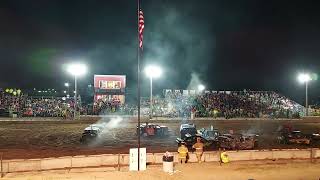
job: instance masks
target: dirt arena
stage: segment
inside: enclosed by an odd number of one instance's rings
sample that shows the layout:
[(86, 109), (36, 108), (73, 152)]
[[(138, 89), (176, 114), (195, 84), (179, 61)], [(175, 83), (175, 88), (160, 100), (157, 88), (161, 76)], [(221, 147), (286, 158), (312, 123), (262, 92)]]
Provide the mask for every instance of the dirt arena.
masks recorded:
[(229, 164), (224, 164), (220, 166), (216, 163), (187, 164), (183, 166), (181, 165), (176, 165), (174, 174), (169, 174), (162, 172), (161, 166), (148, 166), (148, 170), (141, 172), (129, 172), (126, 170), (122, 172), (121, 171), (111, 172), (103, 168), (94, 168), (78, 169), (54, 171), (21, 173), (11, 173), (6, 175), (3, 179), (6, 180), (101, 180), (105, 179), (124, 180), (179, 180), (177, 179), (190, 180), (198, 179), (205, 180), (280, 180), (286, 179), (291, 180), (318, 180), (320, 177), (320, 171), (319, 173), (320, 164), (313, 164), (305, 162), (296, 163), (278, 163), (264, 162), (260, 163), (254, 162), (239, 162), (231, 163)]
[[(97, 120), (80, 120), (76, 121), (70, 120), (65, 120), (45, 121), (40, 119), (36, 121), (0, 121), (0, 153), (3, 153), (3, 159), (24, 159), (48, 157), (68, 156), (73, 155), (101, 154), (112, 153), (128, 153), (130, 147), (137, 147), (136, 122), (131, 119), (125, 118), (120, 121), (114, 122), (107, 118)], [(295, 129), (299, 129), (305, 133), (320, 132), (320, 122), (308, 122), (301, 120), (283, 121), (285, 120), (199, 120), (194, 122), (198, 129), (203, 127), (208, 129), (211, 125), (223, 132), (227, 132), (231, 129), (239, 133), (256, 133), (260, 135), (259, 140), (259, 149), (286, 148), (308, 148), (310, 146), (300, 145), (280, 145), (276, 143), (277, 130), (281, 125), (290, 123)], [(147, 147), (147, 152), (154, 152), (177, 151), (177, 145), (175, 140), (179, 135), (179, 128), (182, 121), (170, 120), (152, 122), (162, 125), (168, 126), (171, 134), (165, 138), (141, 138), (142, 147)], [(82, 145), (79, 141), (84, 128), (96, 122), (108, 122), (108, 127), (105, 131), (104, 136), (97, 141), (89, 145)], [(319, 142), (312, 146), (319, 147)]]

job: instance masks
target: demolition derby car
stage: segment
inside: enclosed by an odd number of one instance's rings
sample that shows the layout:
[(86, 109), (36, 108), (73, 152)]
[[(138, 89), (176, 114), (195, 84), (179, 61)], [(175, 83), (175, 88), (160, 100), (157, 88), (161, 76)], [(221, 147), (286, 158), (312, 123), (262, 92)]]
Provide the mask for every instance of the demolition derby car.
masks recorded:
[(195, 124), (181, 124), (180, 129), (180, 136), (182, 139), (186, 137), (186, 134), (189, 134), (191, 136), (195, 136), (197, 134), (197, 130)]
[(200, 138), (202, 142), (203, 142), (205, 147), (210, 147), (215, 145), (217, 141), (219, 134), (218, 130), (216, 129), (210, 128), (212, 129), (201, 128), (201, 129), (197, 131), (194, 124), (184, 124), (180, 126), (181, 138), (177, 138), (176, 141), (178, 144), (178, 145), (182, 143), (183, 142), (185, 143), (187, 147), (191, 148), (194, 143), (195, 145), (197, 138)]
[(91, 142), (97, 138), (101, 133), (103, 129), (101, 126), (97, 125), (90, 125), (89, 127), (85, 128), (80, 139), (80, 142), (83, 144), (89, 144), (87, 143)]
[(284, 131), (280, 132), (280, 134), (277, 138), (278, 142), (281, 144), (299, 144), (310, 145), (311, 143), (312, 137), (308, 136), (304, 134), (300, 131), (298, 130), (294, 130), (294, 131), (287, 132), (289, 131)]
[(312, 140), (316, 141), (320, 141), (320, 132), (318, 133), (313, 133), (312, 136)]
[(218, 130), (219, 129), (215, 129), (212, 127), (211, 129), (201, 128), (202, 129), (198, 130), (198, 134), (204, 139), (207, 141), (217, 141), (218, 138), (220, 134)]
[(178, 146), (183, 143), (185, 143), (186, 147), (188, 147), (190, 150), (192, 146), (197, 142), (197, 138), (200, 138), (202, 143), (204, 143), (204, 146), (205, 148), (214, 146), (215, 142), (216, 143), (215, 141), (211, 141), (204, 138), (199, 134), (193, 135), (187, 134), (183, 137), (185, 138), (177, 138), (176, 141), (178, 144)]
[[(154, 136), (159, 137), (163, 137), (168, 135), (169, 133), (168, 127), (167, 126), (163, 126), (155, 124), (147, 123), (145, 123), (140, 125), (140, 136), (148, 137), (152, 137)], [(137, 134), (139, 134), (138, 127), (137, 125)]]
[(180, 145), (183, 141), (186, 145), (186, 146), (190, 148), (195, 142), (196, 144), (196, 139), (199, 137), (204, 144), (205, 147), (220, 148), (236, 150), (240, 150), (253, 149), (258, 146), (258, 138), (259, 136), (255, 134), (245, 134), (247, 135), (239, 134), (221, 134), (218, 130), (213, 128), (209, 129), (207, 129), (203, 128), (199, 130), (197, 134), (191, 135), (193, 134), (185, 134), (185, 136), (181, 138), (177, 138), (176, 141)]
[(244, 135), (242, 134), (223, 134), (219, 136), (217, 140), (217, 146), (220, 148), (235, 150), (247, 150), (256, 148), (258, 145), (258, 139), (259, 135), (253, 134)]

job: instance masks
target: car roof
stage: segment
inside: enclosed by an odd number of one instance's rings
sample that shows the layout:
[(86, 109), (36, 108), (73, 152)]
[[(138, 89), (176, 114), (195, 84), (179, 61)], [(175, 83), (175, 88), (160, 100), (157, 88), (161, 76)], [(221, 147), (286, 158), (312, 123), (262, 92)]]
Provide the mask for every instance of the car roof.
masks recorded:
[(302, 131), (297, 130), (295, 130), (291, 132), (295, 133), (300, 133)]
[(86, 127), (85, 130), (85, 131), (96, 130), (100, 130), (100, 128), (95, 126), (88, 126), (90, 127)]
[(181, 124), (181, 128), (195, 128), (195, 125), (193, 124)]

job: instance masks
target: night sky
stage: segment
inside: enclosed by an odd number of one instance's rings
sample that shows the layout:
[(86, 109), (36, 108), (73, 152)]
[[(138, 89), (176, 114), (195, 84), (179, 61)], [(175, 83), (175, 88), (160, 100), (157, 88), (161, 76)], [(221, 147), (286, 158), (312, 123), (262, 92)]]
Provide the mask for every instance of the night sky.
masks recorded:
[[(164, 76), (154, 81), (154, 87), (156, 92), (160, 93), (162, 89), (171, 88), (186, 89), (190, 83), (192, 77), (196, 77), (211, 90), (239, 90), (243, 89), (260, 90), (274, 90), (302, 103), (304, 95), (304, 86), (296, 81), (297, 73), (306, 71), (318, 74), (320, 66), (320, 20), (319, 1), (253, 0), (197, 0), (141, 0), (145, 19), (143, 65), (151, 63), (161, 65), (165, 71)], [(70, 62), (79, 61), (86, 63), (89, 67), (89, 73), (78, 82), (84, 87), (93, 83), (93, 74), (123, 74), (127, 75), (128, 86), (132, 93), (136, 90), (137, 40), (137, 9), (136, 0), (1, 0), (0, 5), (0, 87), (41, 88), (51, 88), (62, 89), (64, 82), (68, 81), (72, 82), (72, 77), (65, 72), (64, 65)], [(318, 95), (320, 80), (310, 82), (310, 93), (314, 101)], [(147, 96), (148, 90), (148, 80), (142, 77), (143, 96)]]

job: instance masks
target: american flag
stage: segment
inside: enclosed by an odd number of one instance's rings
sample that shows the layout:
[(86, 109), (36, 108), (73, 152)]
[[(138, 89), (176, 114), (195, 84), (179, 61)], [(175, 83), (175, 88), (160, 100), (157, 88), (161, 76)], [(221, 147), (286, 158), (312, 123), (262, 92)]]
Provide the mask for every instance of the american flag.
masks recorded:
[(139, 46), (142, 50), (143, 44), (143, 38), (144, 24), (144, 20), (143, 11), (141, 10), (139, 10), (139, 30), (138, 28), (139, 32)]

